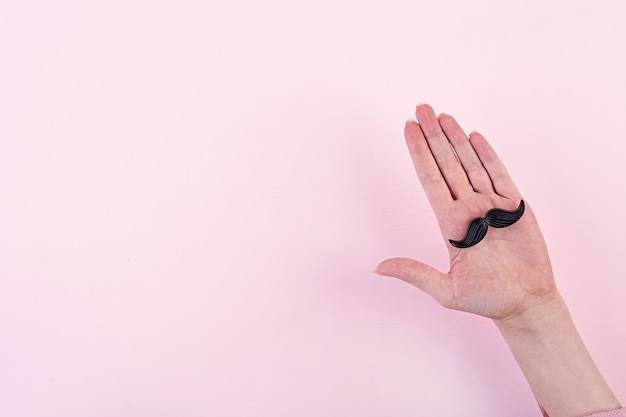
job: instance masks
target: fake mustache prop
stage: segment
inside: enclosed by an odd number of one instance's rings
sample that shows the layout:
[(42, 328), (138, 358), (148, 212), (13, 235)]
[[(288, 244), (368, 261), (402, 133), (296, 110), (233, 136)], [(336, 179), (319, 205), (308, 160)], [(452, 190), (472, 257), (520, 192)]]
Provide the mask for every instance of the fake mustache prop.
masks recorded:
[(477, 218), (471, 221), (467, 231), (463, 239), (458, 241), (450, 239), (448, 240), (454, 247), (461, 248), (467, 248), (475, 245), (481, 241), (486, 236), (489, 226), (497, 228), (502, 228), (510, 226), (519, 220), (522, 216), (525, 209), (525, 205), (522, 199), (517, 209), (513, 211), (509, 211), (495, 208), (488, 211), (484, 218)]

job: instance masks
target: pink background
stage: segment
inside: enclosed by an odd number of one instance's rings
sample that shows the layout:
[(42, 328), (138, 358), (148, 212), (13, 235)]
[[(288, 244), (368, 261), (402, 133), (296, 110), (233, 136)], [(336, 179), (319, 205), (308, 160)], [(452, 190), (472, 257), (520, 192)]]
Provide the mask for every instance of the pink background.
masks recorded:
[(626, 132), (626, 4), (622, 1), (294, 1), (3, 1), (0, 10), (0, 415), (10, 417), (382, 416), (526, 416), (539, 414), (531, 393), (500, 335), (488, 320), (444, 309), (408, 284), (370, 273), (380, 259), (409, 255), (446, 270), (448, 255), (407, 153), (401, 131), (416, 102), (430, 102), (436, 111), (453, 114), (467, 130), (479, 129), (494, 145), (542, 223), (561, 290), (595, 359), (618, 396), (626, 402), (626, 280), (623, 264), (626, 247), (626, 166), (624, 159)]

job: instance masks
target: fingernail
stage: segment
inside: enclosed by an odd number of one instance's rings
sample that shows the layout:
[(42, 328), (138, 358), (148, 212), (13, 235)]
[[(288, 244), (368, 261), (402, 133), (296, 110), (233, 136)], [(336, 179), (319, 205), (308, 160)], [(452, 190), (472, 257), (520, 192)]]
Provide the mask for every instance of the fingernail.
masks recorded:
[(377, 274), (378, 274), (377, 268), (374, 268), (373, 272), (372, 270), (372, 273)]
[(410, 123), (415, 122), (413, 118), (409, 118), (405, 123), (405, 124), (409, 124)]

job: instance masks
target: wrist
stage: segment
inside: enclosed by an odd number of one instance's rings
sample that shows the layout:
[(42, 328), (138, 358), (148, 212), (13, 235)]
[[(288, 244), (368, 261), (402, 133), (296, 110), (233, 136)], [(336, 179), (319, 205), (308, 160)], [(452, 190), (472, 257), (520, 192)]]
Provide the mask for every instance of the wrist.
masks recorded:
[(521, 369), (525, 375), (537, 400), (547, 411), (549, 415), (554, 417), (580, 415), (590, 415), (598, 412), (619, 409), (620, 404), (611, 391), (592, 359), (577, 331), (565, 303), (556, 290), (550, 296), (535, 300), (532, 306), (507, 319), (494, 321), (512, 352)]
[(532, 335), (539, 335), (546, 332), (551, 332), (565, 325), (573, 324), (572, 320), (565, 302), (556, 288), (552, 293), (538, 297), (530, 302), (530, 306), (521, 311), (515, 315), (505, 319), (493, 320), (499, 330), (505, 338), (519, 334), (527, 336)]

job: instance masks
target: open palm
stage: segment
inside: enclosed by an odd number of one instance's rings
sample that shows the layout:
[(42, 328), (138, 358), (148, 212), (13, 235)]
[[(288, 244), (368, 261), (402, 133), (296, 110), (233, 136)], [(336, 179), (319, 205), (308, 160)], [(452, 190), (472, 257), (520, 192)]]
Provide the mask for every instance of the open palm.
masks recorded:
[(384, 261), (375, 269), (378, 273), (403, 279), (428, 293), (445, 307), (470, 312), (497, 320), (504, 320), (514, 317), (529, 308), (550, 298), (556, 291), (548, 253), (534, 214), (526, 201), (526, 210), (521, 219), (511, 226), (500, 229), (489, 227), (486, 237), (475, 246), (460, 249), (451, 245), (447, 239), (461, 240), (471, 219), (484, 216), (489, 209), (516, 210), (522, 198), (503, 165), (483, 136), (473, 131), (468, 137), (452, 116), (442, 114), (438, 118), (430, 106), (423, 104), (416, 107), (417, 122), (410, 120), (405, 127), (405, 138), (417, 173), (436, 216), (450, 254), (450, 271), (443, 273), (425, 264), (411, 259), (397, 258)]

